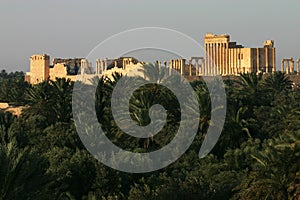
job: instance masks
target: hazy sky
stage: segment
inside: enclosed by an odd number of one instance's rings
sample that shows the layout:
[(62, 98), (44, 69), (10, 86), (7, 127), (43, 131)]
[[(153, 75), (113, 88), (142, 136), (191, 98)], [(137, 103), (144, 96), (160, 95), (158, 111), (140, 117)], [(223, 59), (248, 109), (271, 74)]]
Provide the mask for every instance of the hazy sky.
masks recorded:
[(247, 47), (263, 46), (264, 40), (273, 39), (277, 48), (277, 70), (280, 59), (284, 57), (300, 58), (300, 0), (294, 0), (246, 0), (222, 0), (197, 0), (117, 0), (87, 0), (83, 1), (59, 0), (46, 1), (38, 0), (0, 0), (0, 69), (11, 71), (20, 70), (29, 71), (29, 57), (33, 54), (47, 53), (52, 57), (72, 58), (77, 57), (84, 57), (99, 43), (112, 35), (129, 29), (147, 26), (152, 26), (168, 28), (183, 32), (203, 44), (203, 37), (207, 31), (217, 34), (227, 33), (231, 35), (231, 39)]

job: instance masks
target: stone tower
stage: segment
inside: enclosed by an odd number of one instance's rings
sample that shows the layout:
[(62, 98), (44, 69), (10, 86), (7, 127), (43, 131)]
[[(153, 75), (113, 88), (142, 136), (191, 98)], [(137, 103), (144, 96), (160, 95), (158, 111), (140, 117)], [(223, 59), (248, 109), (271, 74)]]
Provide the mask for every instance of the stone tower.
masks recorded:
[(30, 58), (30, 81), (28, 81), (32, 84), (36, 84), (44, 81), (48, 79), (49, 78), (50, 64), (50, 58), (48, 55), (44, 54), (40, 55), (32, 55)]

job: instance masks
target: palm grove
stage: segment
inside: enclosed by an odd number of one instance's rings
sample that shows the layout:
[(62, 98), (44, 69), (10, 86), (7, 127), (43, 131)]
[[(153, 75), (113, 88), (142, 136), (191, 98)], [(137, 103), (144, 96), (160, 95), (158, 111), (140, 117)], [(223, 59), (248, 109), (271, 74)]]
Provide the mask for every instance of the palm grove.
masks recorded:
[[(292, 86), (292, 83), (285, 74), (278, 72), (266, 76), (251, 74), (241, 74), (237, 79), (225, 79), (227, 99), (227, 115), (221, 137), (211, 153), (204, 158), (199, 159), (198, 152), (210, 123), (210, 98), (206, 84), (201, 80), (190, 82), (198, 98), (201, 115), (197, 134), (189, 150), (174, 163), (163, 169), (151, 173), (139, 174), (132, 174), (118, 171), (105, 166), (95, 159), (85, 148), (76, 132), (72, 114), (72, 92), (74, 83), (65, 79), (50, 80), (33, 86), (25, 83), (23, 72), (7, 73), (3, 70), (0, 74), (0, 102), (9, 102), (13, 105), (21, 105), (26, 106), (20, 117), (16, 117), (7, 112), (0, 112), (0, 199), (166, 199), (300, 199), (300, 90)], [(110, 140), (122, 148), (135, 152), (150, 152), (159, 149), (171, 141), (178, 128), (180, 117), (180, 107), (176, 98), (169, 90), (159, 85), (147, 85), (135, 91), (130, 100), (130, 110), (132, 119), (140, 126), (149, 124), (149, 108), (158, 102), (165, 107), (168, 112), (167, 123), (159, 134), (149, 138), (134, 138), (122, 132), (115, 123), (110, 108), (110, 98), (117, 81), (121, 78), (121, 74), (114, 74), (113, 79), (103, 78), (92, 80), (98, 84), (96, 95), (96, 111), (98, 119)], [(90, 86), (82, 84), (83, 90)]]

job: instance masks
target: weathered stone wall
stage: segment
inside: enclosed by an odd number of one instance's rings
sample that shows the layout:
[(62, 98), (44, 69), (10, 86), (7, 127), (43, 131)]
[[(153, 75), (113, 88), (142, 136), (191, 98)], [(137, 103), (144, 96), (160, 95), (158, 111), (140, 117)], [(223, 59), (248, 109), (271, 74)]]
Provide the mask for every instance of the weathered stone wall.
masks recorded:
[(81, 60), (85, 58), (78, 58), (70, 59), (54, 58), (53, 61), (53, 66), (57, 64), (64, 64), (70, 66), (76, 66), (80, 67), (81, 65)]
[(30, 57), (30, 83), (32, 84), (36, 84), (48, 79), (49, 77), (50, 62), (50, 58), (48, 55), (44, 54), (40, 55), (34, 55)]
[(59, 64), (55, 64), (52, 69), (51, 67), (50, 70), (50, 78), (51, 80), (55, 80), (55, 78), (62, 78), (67, 77), (67, 70), (64, 64), (58, 63)]

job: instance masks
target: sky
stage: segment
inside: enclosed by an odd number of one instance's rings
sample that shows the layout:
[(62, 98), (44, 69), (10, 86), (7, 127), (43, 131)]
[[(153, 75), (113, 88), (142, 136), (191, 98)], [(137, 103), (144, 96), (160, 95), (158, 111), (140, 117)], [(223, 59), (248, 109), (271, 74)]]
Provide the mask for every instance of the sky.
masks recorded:
[(230, 34), (232, 41), (236, 41), (246, 47), (260, 47), (266, 39), (274, 39), (277, 52), (277, 69), (280, 69), (280, 60), (287, 57), (300, 58), (300, 11), (300, 0), (280, 0), (239, 0), (164, 0), (87, 0), (83, 1), (65, 0), (25, 0), (0, 0), (0, 70), (5, 69), (9, 71), (29, 71), (29, 57), (34, 54), (40, 54), (45, 53), (51, 56), (51, 59), (55, 57), (70, 58), (87, 56), (91, 50), (101, 42), (113, 35), (126, 30), (141, 27), (160, 27), (172, 29), (186, 34), (202, 44), (204, 36), (208, 31), (217, 34)]

